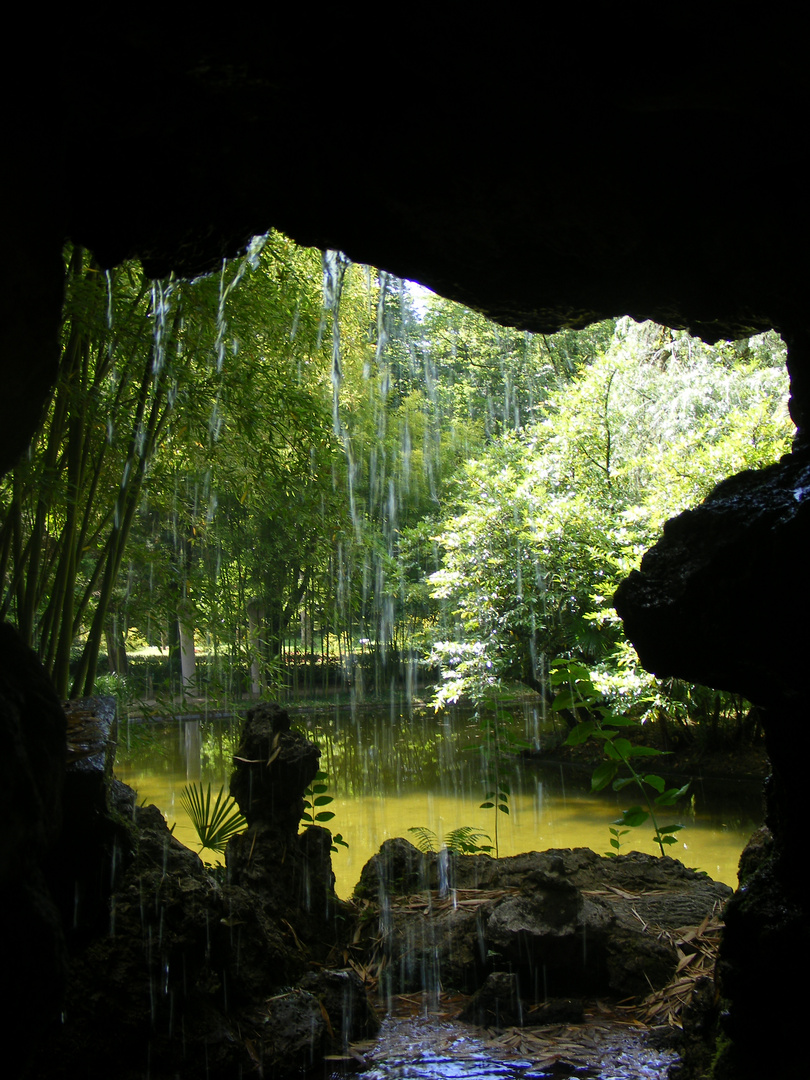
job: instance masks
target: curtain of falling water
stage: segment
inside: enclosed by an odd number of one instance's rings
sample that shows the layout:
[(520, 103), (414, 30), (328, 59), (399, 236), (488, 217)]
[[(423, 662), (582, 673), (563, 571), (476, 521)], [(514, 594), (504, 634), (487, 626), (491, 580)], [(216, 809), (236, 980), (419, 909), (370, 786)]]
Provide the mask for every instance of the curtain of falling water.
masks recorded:
[[(416, 654), (404, 632), (406, 580), (399, 549), (404, 512), (411, 499), (413, 441), (407, 410), (401, 408), (402, 400), (417, 386), (429, 404), (423, 415), (422, 478), (437, 505), (436, 474), (441, 437), (435, 406), (435, 380), (427, 350), (420, 355), (418, 334), (412, 324), (410, 296), (404, 283), (388, 274), (366, 268), (365, 279), (369, 308), (374, 314), (373, 356), (368, 352), (362, 368), (363, 394), (372, 411), (371, 429), (349, 428), (341, 412), (340, 392), (344, 367), (340, 352), (340, 307), (349, 263), (340, 253), (324, 253), (322, 338), (331, 318), (332, 332), (333, 423), (345, 455), (351, 532), (338, 546), (335, 573), (336, 623), (345, 628), (340, 656), (356, 702), (364, 697), (364, 676), (372, 677), (376, 694), (388, 689), (393, 703), (402, 686), (410, 701), (416, 685)], [(397, 361), (393, 363), (389, 349), (396, 343)]]

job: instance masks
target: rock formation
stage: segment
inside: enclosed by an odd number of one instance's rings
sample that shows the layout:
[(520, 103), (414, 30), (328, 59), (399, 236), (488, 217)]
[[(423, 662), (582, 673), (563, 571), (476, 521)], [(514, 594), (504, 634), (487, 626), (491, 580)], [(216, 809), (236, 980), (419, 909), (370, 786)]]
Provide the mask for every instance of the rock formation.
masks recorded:
[[(163, 13), (158, 26), (145, 18), (114, 34), (105, 21), (69, 12), (53, 49), (40, 26), (6, 64), (8, 119), (0, 357), (5, 382), (0, 401), (0, 468), (6, 468), (26, 447), (55, 377), (64, 237), (90, 246), (104, 266), (135, 255), (155, 274), (209, 271), (253, 234), (275, 225), (301, 242), (333, 247), (419, 281), (508, 323), (539, 330), (581, 326), (605, 314), (647, 317), (714, 339), (774, 327), (787, 339), (797, 451), (807, 442), (810, 409), (810, 314), (807, 303), (806, 120), (810, 98), (801, 12), (680, 12), (607, 8), (587, 18), (544, 7), (538, 16), (460, 14), (455, 7), (385, 30), (358, 13), (276, 16), (205, 21)], [(802, 625), (809, 598), (805, 567), (808, 527), (800, 456), (719, 492), (700, 511), (674, 524), (618, 601), (632, 640), (654, 669), (750, 693), (762, 707), (774, 772), (769, 808), (774, 848), (734, 908), (744, 930), (730, 934), (724, 964), (737, 1062), (753, 1074), (773, 1066), (773, 1045), (788, 1045), (801, 1020), (799, 1004), (767, 998), (767, 1023), (748, 1023), (762, 979), (781, 980), (808, 963), (807, 900), (797, 887), (805, 750)], [(46, 812), (35, 843), (19, 861), (15, 838), (0, 860), (6, 890), (40, 874), (56, 813)], [(44, 776), (31, 784), (46, 807), (58, 800), (58, 778)], [(754, 954), (740, 943), (767, 927), (769, 947)], [(13, 749), (16, 719), (4, 734), (3, 756)], [(57, 934), (42, 950), (57, 957)]]
[[(679, 928), (699, 925), (704, 919), (720, 913), (732, 890), (670, 859), (636, 853), (609, 859), (587, 849), (551, 850), (498, 859), (486, 855), (422, 854), (404, 839), (390, 839), (364, 868), (355, 895), (373, 901), (379, 914), (379, 932), (384, 961), (382, 978), (391, 994), (443, 988), (477, 995), (466, 1009), (467, 1018), (480, 1023), (480, 997), (509, 1002), (513, 990), (517, 996), (498, 1026), (511, 1026), (519, 1009), (534, 1010), (552, 1000), (611, 994), (618, 998), (640, 996), (666, 985), (675, 974), (679, 958), (672, 940)], [(447, 865), (440, 874), (439, 860), (444, 857)], [(504, 984), (507, 974), (518, 981)]]
[[(93, 792), (93, 811), (80, 790), (71, 797), (70, 872), (81, 896), (79, 928), (69, 934), (66, 995), (53, 988), (56, 1001), (26, 1002), (25, 1024), (40, 1019), (40, 1035), (34, 1046), (16, 1036), (11, 1051), (27, 1058), (27, 1074), (35, 1077), (108, 1076), (112, 1070), (121, 1077), (200, 1075), (224, 1078), (263, 1069), (277, 1077), (296, 1076), (320, 1062), (323, 1055), (376, 1032), (377, 1022), (358, 976), (341, 967), (350, 924), (347, 909), (334, 894), (328, 832), (315, 826), (298, 835), (304, 788), (318, 767), (319, 749), (298, 734), (272, 725), (289, 725), (287, 714), (272, 706), (258, 706), (246, 724), (242, 749), (252, 753), (280, 734), (286, 747), (269, 765), (236, 761), (237, 773), (249, 771), (266, 795), (272, 785), (275, 797), (243, 804), (251, 815), (249, 831), (231, 839), (227, 862), (236, 864), (223, 883), (210, 874), (198, 856), (174, 839), (156, 806), (136, 806), (134, 791), (110, 777), (106, 763), (115, 729), (109, 729), (76, 787)], [(41, 1011), (56, 1004), (63, 1008), (62, 1022), (43, 1029)], [(17, 928), (28, 963), (36, 959), (28, 927)], [(52, 938), (40, 931), (43, 947)], [(98, 705), (85, 711), (96, 718)], [(16, 1073), (24, 1062), (12, 1059)]]

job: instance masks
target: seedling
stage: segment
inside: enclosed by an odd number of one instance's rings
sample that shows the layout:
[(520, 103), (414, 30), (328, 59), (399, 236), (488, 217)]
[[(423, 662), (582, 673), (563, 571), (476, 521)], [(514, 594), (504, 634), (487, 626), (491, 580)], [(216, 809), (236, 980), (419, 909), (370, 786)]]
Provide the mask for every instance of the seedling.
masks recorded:
[[(302, 818), (307, 828), (316, 824), (320, 825), (333, 819), (335, 815), (333, 811), (319, 808), (327, 806), (333, 802), (333, 797), (328, 793), (328, 774), (323, 771), (318, 771), (311, 786), (304, 791), (304, 801), (305, 811)], [(331, 850), (337, 853), (338, 845), (347, 848), (349, 846), (340, 833), (332, 834), (330, 829), (331, 838)]]

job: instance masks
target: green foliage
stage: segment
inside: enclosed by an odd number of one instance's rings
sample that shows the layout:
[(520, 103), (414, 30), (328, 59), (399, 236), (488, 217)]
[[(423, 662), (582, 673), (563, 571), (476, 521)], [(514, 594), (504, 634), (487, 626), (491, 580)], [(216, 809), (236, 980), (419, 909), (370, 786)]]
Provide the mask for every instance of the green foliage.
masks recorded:
[(486, 801), (480, 804), (480, 809), (494, 809), (508, 815), (510, 813), (509, 806), (510, 786), (507, 781), (499, 778), (496, 774), (492, 774), (493, 789), (486, 792), (485, 797)]
[(480, 805), (480, 809), (491, 809), (495, 812), (494, 837), (494, 844), (495, 856), (499, 857), (499, 813), (510, 814), (509, 800), (510, 796), (510, 786), (507, 780), (501, 775), (501, 771), (496, 762), (488, 771), (488, 789), (485, 794), (484, 800)]
[[(41, 655), (61, 694), (91, 692), (105, 642), (110, 673), (127, 675), (126, 641), (133, 626), (167, 658), (159, 679), (167, 695), (191, 689), (221, 698), (284, 688), (318, 665), (361, 695), (364, 682), (387, 688), (404, 671), (410, 688), (416, 651), (441, 671), (438, 706), (466, 697), (478, 704), (517, 681), (547, 696), (547, 657), (575, 657), (597, 665), (599, 686), (634, 704), (657, 695), (656, 714), (686, 722), (688, 703), (647, 677), (630, 653), (609, 604), (615, 583), (633, 568), (668, 516), (701, 498), (721, 476), (773, 460), (788, 442), (783, 345), (772, 335), (712, 348), (652, 323), (606, 322), (579, 334), (535, 335), (493, 325), (474, 312), (434, 297), (420, 317), (405, 282), (340, 259), (340, 303), (324, 307), (322, 256), (273, 232), (219, 272), (196, 282), (149, 283), (134, 263), (104, 274), (81, 247), (69, 247), (60, 375), (51, 408), (28, 454), (0, 485), (0, 615), (13, 619)], [(196, 644), (202, 658), (192, 685), (177, 684), (178, 666)]]
[(438, 852), (445, 849), (456, 854), (471, 855), (491, 852), (493, 848), (492, 843), (482, 843), (483, 840), (490, 841), (490, 836), (482, 831), (472, 826), (462, 826), (452, 830), (441, 837), (428, 827), (420, 826), (409, 827), (409, 832), (415, 834), (417, 841), (416, 846), (424, 853)]
[(612, 857), (618, 855), (623, 844), (622, 838), (629, 833), (629, 829), (625, 828), (621, 828), (616, 825), (609, 826), (610, 844), (613, 850), (605, 853)]
[(109, 610), (150, 461), (170, 425), (178, 392), (188, 373), (178, 361), (179, 309), (172, 296), (180, 288), (170, 283), (149, 282), (136, 267), (127, 264), (105, 275), (82, 247), (68, 246), (65, 253), (66, 285), (59, 376), (51, 404), (27, 455), (0, 484), (0, 578), (3, 582), (0, 615), (15, 619), (24, 639), (38, 651), (60, 694), (67, 696), (70, 685), (71, 650), (76, 639), (83, 638), (72, 693), (91, 692)]
[[(558, 660), (550, 672), (550, 684), (561, 687), (551, 708), (586, 712), (588, 718), (580, 721), (568, 734), (567, 745), (577, 746), (592, 738), (600, 743), (606, 760), (593, 771), (591, 789), (597, 793), (610, 785), (616, 792), (633, 785), (642, 797), (644, 805), (634, 805), (624, 811), (621, 818), (611, 828), (611, 846), (618, 851), (621, 838), (627, 830), (651, 821), (654, 829), (654, 840), (663, 856), (666, 846), (676, 843), (675, 834), (684, 827), (679, 824), (659, 825), (657, 810), (673, 807), (688, 790), (689, 784), (676, 788), (667, 788), (665, 780), (659, 775), (642, 771), (634, 765), (634, 761), (661, 755), (664, 751), (631, 742), (626, 736), (631, 728), (641, 728), (637, 721), (613, 711), (606, 703), (592, 681), (590, 671), (580, 663)], [(619, 775), (623, 770), (630, 775)]]
[[(308, 827), (316, 824), (320, 825), (333, 819), (335, 815), (333, 811), (318, 808), (327, 806), (333, 802), (333, 797), (328, 792), (328, 774), (324, 771), (318, 771), (312, 785), (305, 790), (304, 801), (305, 810), (302, 819)], [(340, 833), (330, 834), (332, 839), (331, 850), (337, 852), (337, 845), (347, 848), (349, 846)]]
[(201, 849), (223, 854), (229, 840), (247, 827), (247, 823), (230, 795), (226, 794), (223, 786), (212, 803), (212, 791), (210, 782), (205, 786), (201, 782), (185, 787), (180, 796), (181, 804), (191, 820), (199, 839)]
[(127, 714), (130, 706), (134, 703), (135, 699), (131, 683), (125, 676), (113, 672), (97, 676), (95, 681), (94, 692), (101, 696), (111, 696), (116, 698), (119, 711), (119, 717)]
[[(630, 708), (645, 702), (648, 714), (686, 719), (676, 683), (658, 683), (641, 668), (610, 604), (616, 587), (656, 539), (665, 520), (701, 499), (730, 472), (771, 463), (789, 448), (792, 429), (786, 409), (787, 382), (783, 368), (784, 345), (773, 335), (712, 347), (656, 325), (620, 320), (606, 349), (578, 368), (569, 384), (549, 390), (525, 427), (499, 435), (481, 455), (466, 462), (435, 535), (443, 565), (428, 578), (441, 613), (434, 630), (429, 661), (441, 669), (442, 681), (434, 699), (439, 707), (468, 696), (474, 702), (516, 680), (549, 698), (547, 657), (578, 658), (597, 670), (599, 684)], [(691, 716), (699, 714), (698, 692), (689, 692)]]

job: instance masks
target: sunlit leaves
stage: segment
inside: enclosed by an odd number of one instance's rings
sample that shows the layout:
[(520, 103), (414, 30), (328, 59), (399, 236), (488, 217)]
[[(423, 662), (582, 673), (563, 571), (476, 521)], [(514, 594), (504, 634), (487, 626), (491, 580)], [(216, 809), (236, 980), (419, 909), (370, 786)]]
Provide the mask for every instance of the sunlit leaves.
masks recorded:
[[(662, 751), (631, 740), (628, 729), (635, 727), (638, 732), (641, 725), (627, 716), (616, 712), (599, 694), (587, 669), (580, 663), (558, 659), (553, 665), (550, 678), (554, 685), (564, 688), (557, 695), (558, 700), (565, 695), (566, 706), (576, 713), (577, 706), (588, 714), (590, 719), (576, 724), (568, 735), (567, 745), (578, 746), (591, 739), (601, 744), (606, 759), (592, 771), (591, 790), (598, 793), (610, 785), (617, 792), (633, 786), (642, 797), (645, 805), (634, 805), (624, 811), (621, 818), (610, 828), (611, 846), (617, 853), (626, 832), (651, 820), (655, 830), (654, 839), (662, 855), (665, 846), (675, 843), (674, 834), (681, 829), (682, 825), (658, 825), (657, 809), (674, 806), (688, 790), (689, 783), (679, 788), (667, 788), (665, 780), (657, 774), (641, 773), (634, 764), (634, 759), (661, 756)], [(563, 708), (555, 702), (556, 709)]]
[(714, 348), (663, 327), (620, 320), (610, 345), (562, 389), (549, 389), (531, 424), (494, 442), (483, 456), (466, 463), (459, 477), (455, 506), (436, 533), (444, 565), (430, 577), (434, 597), (442, 606), (444, 624), (452, 633), (437, 634), (430, 659), (441, 667), (444, 680), (436, 700), (439, 704), (495, 686), (503, 679), (519, 680), (538, 690), (542, 685), (544, 656), (561, 655), (604, 663), (604, 683), (637, 702), (657, 691), (624, 641), (611, 603), (617, 583), (637, 564), (667, 518), (703, 498), (720, 479), (738, 469), (766, 464), (786, 450), (792, 432), (785, 406), (787, 389), (782, 343), (772, 335)]
[(205, 787), (200, 781), (198, 784), (185, 787), (180, 796), (181, 805), (188, 815), (198, 836), (201, 850), (208, 850), (223, 855), (228, 842), (232, 837), (246, 828), (247, 823), (232, 798), (221, 788), (213, 801), (210, 781)]

